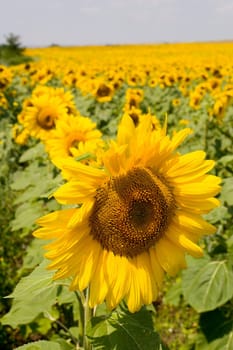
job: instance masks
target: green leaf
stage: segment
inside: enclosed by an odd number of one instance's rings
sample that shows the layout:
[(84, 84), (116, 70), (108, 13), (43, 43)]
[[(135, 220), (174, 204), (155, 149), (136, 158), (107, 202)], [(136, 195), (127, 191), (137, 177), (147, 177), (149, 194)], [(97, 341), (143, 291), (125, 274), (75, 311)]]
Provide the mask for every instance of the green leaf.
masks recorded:
[(222, 338), (216, 340), (208, 344), (205, 350), (232, 350), (233, 348), (233, 331), (231, 332)]
[[(62, 338), (57, 334), (52, 334), (50, 340), (51, 341), (55, 342), (60, 345), (61, 349), (62, 350), (74, 350), (76, 349), (75, 346), (71, 344), (70, 345), (69, 339), (65, 340), (66, 339)], [(79, 349), (79, 350), (82, 350), (82, 348)], [(77, 347), (77, 350), (78, 350), (78, 349)]]
[(152, 314), (153, 313), (143, 307), (139, 312), (132, 314), (120, 307), (107, 316), (101, 316), (92, 318), (87, 327), (87, 335), (95, 350), (148, 350), (158, 350), (162, 348), (162, 346), (159, 335), (154, 329)]
[(176, 280), (176, 281), (170, 288), (164, 297), (164, 300), (165, 304), (169, 304), (171, 305), (178, 306), (180, 302), (180, 298), (182, 294), (182, 287), (181, 280), (180, 278)]
[[(50, 341), (53, 341), (59, 344), (61, 348), (61, 350), (78, 350), (78, 348), (77, 348), (69, 342), (69, 339), (67, 339), (67, 341), (63, 338), (62, 338), (57, 334), (51, 334)], [(81, 350), (81, 348), (79, 349)]]
[(47, 186), (48, 185), (44, 182), (39, 185), (35, 187), (30, 186), (21, 194), (19, 194), (14, 202), (14, 204), (19, 204), (27, 202), (33, 202), (33, 200), (37, 200), (41, 195), (43, 195), (46, 190)]
[(18, 171), (14, 174), (13, 179), (13, 183), (11, 185), (11, 189), (18, 191), (19, 190), (23, 190), (27, 188), (30, 184), (28, 177), (29, 176), (25, 176), (25, 173), (21, 171)]
[(220, 158), (218, 162), (224, 164), (222, 165), (227, 165), (228, 163), (233, 162), (233, 155), (229, 155), (231, 154), (224, 156)]
[(33, 160), (41, 156), (44, 156), (45, 152), (43, 143), (39, 142), (41, 143), (39, 143), (33, 147), (30, 148), (23, 153), (19, 160), (20, 163), (23, 163), (28, 161)]
[(47, 312), (51, 313), (51, 307), (55, 304), (58, 288), (58, 284), (54, 283), (52, 279), (53, 272), (49, 271), (45, 269), (47, 262), (43, 261), (29, 276), (25, 277), (20, 280), (12, 294), (7, 297), (14, 298), (10, 311), (1, 319), (1, 323), (6, 325), (11, 325), (12, 327), (16, 327), (21, 324), (26, 324), (34, 320), (40, 313)]
[(45, 240), (34, 238), (30, 243), (30, 244), (27, 248), (26, 254), (23, 257), (23, 263), (22, 270), (26, 269), (30, 269), (30, 270), (34, 268), (42, 262), (44, 258), (43, 257), (45, 252), (43, 248), (44, 245), (48, 244), (51, 240)]
[(183, 275), (182, 286), (185, 299), (193, 308), (199, 312), (210, 311), (222, 305), (233, 297), (233, 273), (225, 261), (210, 261), (206, 258), (197, 260), (189, 259), (191, 262), (187, 270), (183, 271)]
[(213, 224), (216, 224), (218, 222), (222, 222), (224, 218), (226, 218), (228, 214), (228, 210), (227, 207), (223, 206), (221, 206), (216, 208), (215, 208), (209, 213), (204, 216), (206, 220)]
[(233, 177), (232, 177), (225, 179), (224, 182), (222, 189), (221, 196), (222, 201), (227, 203), (229, 205), (233, 205)]
[(39, 341), (26, 344), (22, 346), (16, 348), (16, 350), (62, 350), (61, 345), (52, 341), (47, 341), (41, 340), (43, 341)]
[(32, 228), (35, 223), (36, 219), (37, 219), (43, 215), (43, 205), (42, 201), (38, 201), (34, 203), (29, 203), (27, 202), (20, 205), (16, 210), (15, 215), (15, 219), (11, 221), (10, 225), (12, 230), (13, 231), (26, 228), (32, 229)]
[(47, 264), (48, 266), (48, 261), (44, 260), (41, 264), (34, 269), (31, 274), (26, 277), (23, 277), (17, 285), (13, 292), (7, 298), (25, 299), (25, 297), (31, 297), (38, 296), (42, 291), (53, 288), (52, 287), (53, 282), (52, 277), (55, 271), (50, 271), (46, 269)]
[(200, 315), (200, 322), (199, 320), (200, 327), (206, 338), (208, 342), (211, 342), (215, 340), (223, 337), (227, 334), (231, 332), (233, 329), (233, 316), (230, 311), (231, 306), (228, 303), (219, 308), (211, 311), (205, 312)]

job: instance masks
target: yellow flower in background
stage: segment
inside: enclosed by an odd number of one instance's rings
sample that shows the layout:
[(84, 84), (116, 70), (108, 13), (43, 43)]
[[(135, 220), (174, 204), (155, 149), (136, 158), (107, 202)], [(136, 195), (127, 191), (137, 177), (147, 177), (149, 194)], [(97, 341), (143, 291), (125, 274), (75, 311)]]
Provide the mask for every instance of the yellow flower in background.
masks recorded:
[[(46, 86), (38, 85), (33, 91), (32, 98), (35, 97), (47, 96), (50, 97), (56, 97), (60, 100), (67, 110), (67, 113), (74, 114), (77, 112), (73, 96), (70, 91), (65, 91), (64, 88), (55, 88)], [(33, 103), (32, 99), (29, 99), (30, 103), (33, 104)]]
[(137, 69), (133, 70), (134, 71), (129, 70), (127, 76), (127, 82), (129, 86), (144, 86), (146, 82), (146, 76), (145, 72), (140, 68), (142, 67), (137, 67)]
[(12, 74), (10, 68), (9, 68), (5, 66), (0, 64), (0, 90), (3, 90), (11, 83), (12, 79)]
[(27, 129), (23, 129), (19, 134), (18, 133), (14, 139), (17, 144), (24, 145), (26, 144), (30, 135), (29, 134)]
[(180, 125), (188, 126), (186, 125), (190, 124), (190, 121), (186, 119), (181, 119), (179, 122)]
[(34, 232), (35, 237), (54, 240), (46, 246), (46, 257), (52, 260), (48, 268), (57, 270), (54, 279), (72, 277), (71, 290), (83, 290), (89, 286), (90, 290), (89, 305), (93, 307), (105, 301), (110, 309), (115, 308), (124, 298), (130, 311), (135, 312), (144, 304), (149, 304), (157, 298), (165, 272), (172, 276), (186, 266), (185, 253), (198, 257), (202, 256), (202, 249), (196, 244), (201, 236), (215, 232), (215, 228), (201, 217), (219, 204), (214, 196), (218, 194), (220, 189), (218, 177), (205, 174), (214, 167), (214, 161), (205, 159), (205, 152), (197, 151), (182, 155), (175, 150), (191, 132), (188, 128), (176, 133), (172, 138), (166, 135), (166, 126), (153, 131), (151, 117), (144, 118), (136, 127), (130, 117), (125, 115), (120, 123), (116, 141), (111, 142), (108, 149), (101, 154), (100, 167), (83, 164), (72, 159), (63, 160), (63, 168), (69, 180), (54, 193), (55, 198), (62, 204), (72, 205), (72, 208), (53, 212), (39, 219), (38, 224), (42, 227)]
[(23, 104), (23, 109), (18, 117), (18, 121), (27, 129), (29, 134), (34, 137), (39, 139), (44, 140), (49, 137), (50, 131), (55, 128), (56, 121), (70, 114), (70, 113), (77, 112), (74, 105), (73, 98), (70, 92), (66, 92), (61, 88), (52, 88), (44, 86), (38, 86), (33, 92), (31, 98), (25, 100)]
[(175, 107), (179, 106), (181, 102), (179, 98), (176, 98), (172, 100), (172, 105)]
[(46, 149), (51, 159), (55, 165), (61, 161), (58, 161), (62, 158), (71, 157), (77, 157), (89, 152), (95, 154), (96, 149), (102, 146), (103, 142), (101, 138), (102, 135), (100, 131), (96, 129), (96, 124), (87, 117), (79, 116), (66, 115), (61, 119), (57, 120), (56, 124), (56, 128), (50, 132), (50, 136), (45, 141)]
[(156, 78), (152, 77), (151, 77), (148, 82), (148, 86), (149, 86), (153, 88), (153, 87), (157, 86), (158, 82)]
[(191, 92), (190, 95), (190, 99), (189, 103), (190, 107), (196, 110), (200, 108), (200, 104), (203, 97), (203, 96), (200, 92), (196, 90), (196, 91)]
[(125, 107), (125, 114), (129, 115), (133, 121), (135, 126), (137, 126), (139, 123), (140, 119), (142, 115), (142, 113), (141, 109), (137, 108), (133, 106), (130, 108), (127, 104)]
[(127, 115), (132, 119), (135, 126), (136, 127), (137, 127), (139, 123), (145, 119), (150, 118), (152, 127), (152, 131), (161, 127), (158, 118), (154, 115), (150, 113), (150, 111), (147, 112), (149, 113), (143, 113), (141, 109), (134, 107), (134, 106), (130, 108), (129, 106), (125, 106), (125, 112), (123, 116), (124, 118), (124, 115)]
[(30, 135), (36, 138), (42, 139), (46, 139), (49, 135), (50, 131), (55, 128), (55, 124), (56, 120), (62, 117), (67, 114), (66, 108), (59, 99), (55, 97), (50, 97), (46, 95), (39, 97), (34, 97), (32, 100), (33, 106), (28, 107), (23, 115), (23, 124), (25, 128), (29, 131)]
[(0, 115), (1, 113), (1, 109), (7, 109), (8, 107), (8, 102), (4, 94), (0, 91)]
[(224, 117), (228, 102), (228, 97), (225, 95), (221, 95), (223, 96), (219, 96), (219, 98), (217, 98), (214, 104), (212, 111), (212, 113), (219, 121), (223, 119), (223, 117)]
[(126, 92), (126, 96), (125, 98), (126, 100), (125, 105), (125, 109), (130, 109), (134, 107), (135, 108), (139, 108), (144, 96), (144, 91), (141, 89), (128, 88)]
[(29, 136), (28, 130), (23, 128), (23, 126), (18, 124), (14, 124), (11, 129), (12, 137), (17, 144), (21, 145), (25, 145), (27, 142), (30, 135)]
[(103, 79), (96, 79), (91, 83), (93, 83), (93, 87), (91, 91), (92, 95), (95, 97), (98, 102), (107, 102), (111, 101), (115, 91), (111, 83), (107, 82)]

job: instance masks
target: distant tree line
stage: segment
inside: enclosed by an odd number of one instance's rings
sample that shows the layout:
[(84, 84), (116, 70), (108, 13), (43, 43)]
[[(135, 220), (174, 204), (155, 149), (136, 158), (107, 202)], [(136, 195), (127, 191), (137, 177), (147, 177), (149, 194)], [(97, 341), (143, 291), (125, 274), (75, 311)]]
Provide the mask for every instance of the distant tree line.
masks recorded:
[(21, 41), (20, 36), (12, 33), (11, 33), (5, 36), (5, 43), (1, 44), (0, 45), (0, 64), (12, 65), (30, 61), (32, 59), (29, 57), (23, 55), (25, 48), (22, 44)]

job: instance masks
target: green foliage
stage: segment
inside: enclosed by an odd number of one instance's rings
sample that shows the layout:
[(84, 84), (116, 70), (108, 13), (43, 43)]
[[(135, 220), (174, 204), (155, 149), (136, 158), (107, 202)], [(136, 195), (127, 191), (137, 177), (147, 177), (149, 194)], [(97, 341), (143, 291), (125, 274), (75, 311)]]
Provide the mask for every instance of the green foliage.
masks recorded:
[(231, 350), (233, 347), (233, 332), (232, 330), (229, 334), (221, 338), (217, 339), (209, 344), (206, 348), (206, 350), (220, 350), (218, 349), (225, 350)]
[(154, 331), (153, 316), (153, 311), (143, 308), (138, 312), (132, 315), (123, 307), (119, 307), (109, 315), (94, 317), (91, 319), (87, 329), (87, 335), (95, 350), (106, 350), (110, 349), (121, 350), (129, 350), (133, 349), (142, 350), (146, 350), (150, 349), (157, 350), (161, 349), (162, 345), (159, 335)]
[[(23, 151), (26, 149), (15, 144), (11, 138), (11, 125), (8, 120), (4, 118), (0, 122), (0, 137), (1, 141), (0, 146), (0, 198), (1, 196), (0, 207), (1, 244), (0, 253), (0, 295), (2, 296), (0, 302), (0, 315), (6, 315), (11, 305), (11, 299), (4, 299), (4, 297), (10, 293), (24, 271), (29, 271), (41, 262), (43, 251), (40, 244), (40, 249), (34, 249), (30, 257), (30, 248), (26, 256), (26, 248), (35, 245), (31, 235), (32, 231), (32, 227), (35, 227), (35, 219), (49, 211), (54, 210), (59, 207), (54, 199), (48, 200), (47, 195), (51, 190), (57, 186), (60, 180), (52, 165), (48, 160), (43, 149), (40, 144), (37, 152), (32, 153), (31, 149), (25, 151), (25, 157)], [(22, 322), (25, 324), (34, 318), (36, 311), (31, 309), (30, 303), (26, 305), (24, 310), (20, 309), (23, 304), (21, 300), (17, 300), (11, 310), (13, 313), (17, 312), (22, 319), (25, 317), (28, 321)], [(8, 326), (1, 327), (1, 333), (0, 340), (3, 345), (10, 339)], [(25, 265), (21, 268), (23, 260), (25, 260)], [(37, 314), (41, 313), (40, 308)], [(52, 174), (48, 177), (48, 172)], [(41, 197), (38, 202), (38, 196)]]
[(199, 259), (197, 262), (193, 259), (189, 258), (189, 264), (187, 269), (183, 273), (182, 285), (184, 297), (187, 302), (199, 312), (204, 312), (216, 309), (218, 307), (224, 304), (233, 297), (233, 276), (232, 267), (227, 264), (226, 260), (214, 261), (207, 258)]
[(32, 232), (32, 228), (34, 228), (36, 219), (37, 219), (47, 212), (58, 209), (60, 207), (54, 199), (48, 200), (48, 197), (62, 182), (60, 174), (57, 173), (54, 167), (48, 159), (46, 158), (44, 149), (41, 144), (37, 144), (23, 153), (19, 159), (19, 164), (24, 164), (24, 168), (15, 172), (12, 179), (11, 188), (17, 194), (17, 198), (12, 202), (15, 206), (15, 218), (11, 222), (11, 227), (12, 231), (18, 230), (22, 230), (21, 235), (26, 235)]
[[(59, 281), (59, 283), (52, 280), (53, 272), (45, 269), (49, 262), (43, 260), (28, 276), (21, 278), (21, 279), (12, 293), (7, 298), (13, 298), (13, 302), (10, 311), (3, 316), (1, 320), (2, 325), (8, 325), (14, 328), (21, 327), (22, 330), (24, 324), (27, 328), (29, 324), (28, 332), (29, 336), (33, 332), (38, 332), (46, 335), (52, 328), (57, 329), (58, 335), (61, 331), (63, 338), (57, 337), (56, 342), (61, 343), (61, 349), (70, 349), (70, 341), (77, 342), (71, 331), (62, 324), (61, 320), (64, 316), (66, 319), (66, 324), (68, 324), (68, 314), (63, 312), (62, 306), (67, 305), (71, 305), (75, 314), (71, 316), (71, 323), (79, 319), (79, 313), (78, 302), (75, 293), (70, 293), (68, 286), (69, 286), (68, 281)], [(69, 310), (67, 306), (65, 310)], [(33, 342), (30, 346), (33, 346)]]
[(15, 348), (18, 350), (63, 350), (63, 348), (59, 345), (61, 344), (51, 341), (38, 341), (36, 342), (31, 343)]
[(202, 313), (200, 317), (200, 326), (208, 341), (211, 342), (218, 338), (221, 338), (227, 336), (225, 335), (230, 335), (231, 332), (233, 328), (233, 312), (231, 311), (232, 305), (229, 304), (231, 303), (227, 303), (224, 307), (221, 307), (216, 309), (212, 311)]
[[(47, 261), (43, 261), (40, 265), (33, 270), (31, 274), (22, 278), (12, 293), (7, 298), (14, 298), (11, 309), (1, 320), (2, 325), (9, 325), (14, 328), (20, 325), (27, 324), (37, 320), (42, 313), (53, 322), (60, 316), (54, 312), (54, 308), (56, 304), (61, 305), (67, 303), (74, 305), (77, 301), (74, 293), (68, 293), (68, 283), (64, 281), (55, 282), (52, 280), (53, 272), (46, 270)], [(125, 350), (134, 348), (139, 350), (148, 349), (161, 349), (162, 345), (158, 334), (154, 329), (154, 313), (153, 308), (143, 308), (132, 316), (125, 307), (121, 306), (111, 313), (94, 317), (90, 321), (87, 328), (87, 335), (96, 350), (113, 349)], [(69, 331), (75, 339), (75, 329), (71, 327)]]
[(22, 46), (20, 36), (12, 33), (10, 33), (6, 36), (6, 40), (5, 44), (1, 44), (0, 47), (0, 64), (9, 65), (15, 65), (23, 63), (29, 62), (33, 59), (27, 56), (24, 56), (24, 52), (25, 48)]
[(52, 282), (52, 278), (53, 272), (44, 270), (48, 262), (42, 262), (39, 266), (35, 268), (31, 274), (26, 277), (22, 278), (16, 287), (13, 293), (8, 296), (10, 298), (14, 298), (14, 300), (10, 312), (5, 315), (4, 316), (1, 321), (5, 326), (7, 324), (13, 327), (19, 326), (18, 325), (30, 323), (32, 321), (41, 313), (46, 312), (51, 315), (52, 311), (52, 307), (55, 303), (55, 301), (58, 291), (58, 285)]
[(6, 36), (6, 44), (5, 44), (8, 48), (10, 50), (16, 54), (22, 54), (24, 50), (24, 48), (21, 43), (20, 36), (12, 33), (11, 33)]

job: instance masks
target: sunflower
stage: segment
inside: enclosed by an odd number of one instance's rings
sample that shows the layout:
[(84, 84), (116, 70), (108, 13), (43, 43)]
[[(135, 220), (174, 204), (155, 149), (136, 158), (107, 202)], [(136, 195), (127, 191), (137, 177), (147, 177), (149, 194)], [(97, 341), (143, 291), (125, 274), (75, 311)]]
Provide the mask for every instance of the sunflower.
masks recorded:
[(139, 123), (140, 119), (142, 115), (142, 110), (133, 106), (133, 107), (130, 108), (128, 105), (126, 105), (124, 111), (125, 109), (125, 113), (129, 115), (133, 121), (136, 127)]
[(11, 83), (12, 79), (12, 74), (10, 68), (9, 68), (5, 66), (0, 64), (0, 90), (3, 90)]
[(32, 99), (33, 103), (32, 107), (27, 107), (26, 111), (22, 114), (23, 116), (23, 124), (30, 134), (32, 136), (43, 140), (49, 137), (49, 132), (55, 128), (55, 123), (58, 118), (62, 118), (67, 113), (65, 107), (58, 98), (54, 97), (50, 97), (46, 95), (39, 97), (35, 97)]
[(200, 104), (203, 97), (201, 93), (200, 92), (196, 90), (197, 91), (194, 91), (190, 93), (190, 97), (189, 106), (194, 109), (196, 110), (200, 108)]
[(80, 116), (76, 116), (68, 115), (70, 116), (65, 116), (61, 119), (57, 120), (56, 124), (56, 128), (50, 132), (50, 137), (45, 140), (46, 149), (49, 154), (52, 161), (56, 166), (58, 160), (68, 157), (77, 157), (83, 154), (88, 153), (95, 153), (98, 146), (102, 146), (103, 142), (101, 139), (102, 135), (100, 131), (96, 129), (96, 124), (87, 117)]
[(155, 129), (160, 128), (160, 123), (156, 116), (152, 114), (151, 114), (150, 110), (145, 114), (143, 113), (141, 109), (134, 107), (134, 105), (131, 109), (129, 106), (125, 106), (125, 113), (123, 114), (128, 114), (126, 115), (130, 116), (133, 121), (135, 126), (137, 127), (140, 122), (145, 118), (150, 118), (151, 120), (152, 129), (154, 130)]
[(2, 111), (8, 108), (8, 102), (4, 94), (0, 91), (0, 115)]
[(93, 92), (92, 92), (98, 102), (107, 102), (111, 101), (115, 91), (111, 83), (99, 80), (96, 80), (95, 88), (94, 88)]
[(220, 190), (220, 178), (206, 174), (214, 165), (214, 161), (205, 159), (205, 152), (197, 151), (182, 155), (175, 150), (192, 131), (188, 128), (178, 132), (171, 138), (166, 135), (166, 126), (153, 131), (150, 118), (144, 118), (137, 128), (129, 116), (124, 115), (118, 129), (117, 139), (111, 142), (107, 150), (101, 154), (102, 167), (83, 164), (72, 159), (63, 160), (63, 168), (69, 180), (54, 193), (55, 198), (62, 204), (72, 205), (72, 207), (51, 213), (39, 219), (38, 224), (42, 227), (34, 232), (35, 237), (54, 240), (46, 246), (46, 257), (52, 260), (48, 268), (57, 270), (54, 279), (72, 277), (71, 290), (83, 290), (89, 286), (90, 290), (89, 306), (93, 307), (105, 301), (109, 308), (113, 309), (124, 299), (130, 311), (135, 312), (144, 304), (149, 304), (157, 298), (165, 272), (172, 276), (186, 266), (185, 255), (187, 253), (199, 258), (203, 253), (197, 242), (201, 236), (215, 232), (215, 228), (201, 217), (219, 204), (215, 196)]
[(125, 104), (126, 106), (124, 107), (130, 109), (134, 107), (136, 108), (139, 108), (144, 96), (144, 93), (142, 89), (138, 89), (128, 88), (126, 92), (126, 96), (125, 98), (126, 100)]
[(29, 137), (29, 135), (27, 129), (23, 129), (23, 127), (22, 126), (18, 124), (14, 124), (12, 128), (12, 137), (16, 143), (20, 145), (24, 145), (26, 144)]
[(181, 102), (179, 98), (176, 98), (172, 100), (172, 105), (175, 107), (179, 106)]
[(56, 121), (74, 112), (76, 113), (72, 95), (68, 92), (64, 92), (64, 90), (59, 88), (52, 88), (43, 86), (38, 86), (33, 92), (32, 96), (28, 99), (24, 101), (23, 109), (18, 117), (19, 122), (27, 129), (29, 134), (34, 137), (39, 139), (44, 140), (50, 137), (51, 130), (55, 128)]

